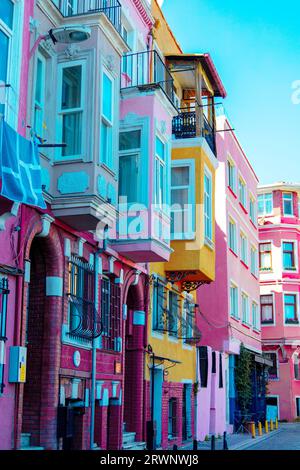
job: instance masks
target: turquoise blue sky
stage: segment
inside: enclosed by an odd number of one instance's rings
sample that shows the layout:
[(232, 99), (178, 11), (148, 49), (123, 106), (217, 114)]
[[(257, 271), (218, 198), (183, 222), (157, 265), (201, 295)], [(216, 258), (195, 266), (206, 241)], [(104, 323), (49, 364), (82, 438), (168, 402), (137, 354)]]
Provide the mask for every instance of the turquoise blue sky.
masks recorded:
[(163, 11), (181, 46), (185, 52), (210, 52), (229, 96), (224, 101), (225, 108), (240, 141), (262, 184), (276, 181), (300, 182), (300, 93), (297, 94), (299, 104), (293, 104), (292, 97), (293, 91), (292, 84), (300, 78), (300, 2), (293, 0), (280, 1), (260, 0), (243, 1), (237, 0), (164, 0)]

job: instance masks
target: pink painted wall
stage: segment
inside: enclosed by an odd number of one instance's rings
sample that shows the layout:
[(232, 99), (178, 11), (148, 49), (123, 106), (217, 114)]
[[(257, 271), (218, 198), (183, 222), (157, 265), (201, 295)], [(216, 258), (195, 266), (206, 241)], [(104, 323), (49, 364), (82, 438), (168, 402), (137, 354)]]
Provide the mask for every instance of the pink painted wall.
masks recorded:
[(201, 383), (199, 366), (197, 372), (197, 381), (199, 385), (196, 400), (197, 398), (197, 411), (196, 420), (197, 424), (196, 437), (198, 441), (204, 441), (206, 436), (210, 436), (210, 414), (211, 400), (212, 368), (212, 349), (208, 346), (208, 373), (207, 388), (201, 387)]
[[(216, 281), (198, 290), (198, 301), (201, 311), (206, 318), (199, 317), (199, 326), (202, 333), (202, 344), (210, 346), (214, 349), (235, 354), (239, 353), (239, 346), (241, 342), (247, 347), (256, 351), (261, 351), (261, 335), (259, 330), (255, 330), (252, 325), (243, 324), (241, 318), (241, 290), (245, 291), (249, 297), (250, 324), (252, 323), (251, 312), (251, 304), (254, 300), (259, 306), (259, 285), (258, 278), (251, 274), (250, 263), (250, 247), (252, 243), (258, 249), (258, 231), (251, 221), (249, 215), (249, 193), (257, 199), (257, 178), (234, 134), (230, 132), (218, 132), (217, 137), (217, 142), (219, 166), (216, 176)], [(239, 202), (237, 189), (235, 194), (228, 188), (227, 171), (227, 160), (229, 154), (234, 161), (237, 169), (246, 183), (247, 189), (247, 207), (243, 208)], [(232, 280), (239, 287), (239, 313), (240, 319), (236, 320), (230, 316), (230, 284)], [(229, 215), (235, 220), (237, 227), (237, 239), (238, 249), (236, 255), (228, 248), (228, 231)], [(240, 229), (248, 238), (248, 261), (247, 266), (240, 260)], [(219, 130), (229, 125), (220, 117), (218, 122)]]

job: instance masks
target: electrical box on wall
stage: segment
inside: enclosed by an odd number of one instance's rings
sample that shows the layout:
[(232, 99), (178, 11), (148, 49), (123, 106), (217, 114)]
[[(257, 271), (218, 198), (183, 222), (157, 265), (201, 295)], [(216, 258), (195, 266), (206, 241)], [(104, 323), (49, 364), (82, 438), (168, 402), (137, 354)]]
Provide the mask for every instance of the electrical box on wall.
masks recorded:
[(9, 372), (9, 382), (14, 383), (26, 383), (26, 371), (27, 351), (27, 347), (11, 346), (10, 349)]

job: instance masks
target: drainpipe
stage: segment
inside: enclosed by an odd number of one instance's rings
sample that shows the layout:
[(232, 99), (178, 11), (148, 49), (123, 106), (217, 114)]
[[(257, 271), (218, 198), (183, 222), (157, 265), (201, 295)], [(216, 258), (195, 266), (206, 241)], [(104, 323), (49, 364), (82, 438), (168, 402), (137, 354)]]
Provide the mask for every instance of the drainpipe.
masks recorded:
[[(92, 342), (92, 355), (91, 388), (91, 407), (90, 430), (90, 449), (93, 450), (94, 448), (95, 422), (95, 408), (96, 386), (96, 370), (97, 348), (95, 334), (95, 327), (96, 323), (94, 318), (93, 326), (94, 332)], [(107, 224), (104, 228), (104, 232), (103, 247), (98, 249), (95, 254), (94, 259), (95, 285), (94, 283), (95, 301), (95, 306), (98, 306), (99, 300), (99, 280), (98, 276), (99, 264), (99, 255), (105, 252), (107, 248), (107, 233), (109, 228)]]

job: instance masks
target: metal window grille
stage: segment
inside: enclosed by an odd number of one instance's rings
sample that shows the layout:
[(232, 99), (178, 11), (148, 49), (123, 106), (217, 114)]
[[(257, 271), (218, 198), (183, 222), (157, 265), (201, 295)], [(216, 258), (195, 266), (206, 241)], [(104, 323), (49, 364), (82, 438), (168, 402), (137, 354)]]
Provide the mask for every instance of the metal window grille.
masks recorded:
[(168, 313), (166, 307), (166, 302), (167, 292), (166, 288), (164, 284), (158, 280), (155, 280), (153, 287), (153, 307), (152, 311), (153, 319), (153, 330), (161, 332), (167, 332), (167, 323)]
[(101, 279), (101, 312), (103, 332), (102, 333), (102, 347), (104, 350), (108, 350), (120, 352), (121, 348), (120, 342), (121, 334), (121, 302), (120, 287), (111, 280), (109, 279)]
[(73, 255), (70, 260), (69, 265), (69, 294), (68, 292), (69, 302), (70, 325), (69, 334), (72, 336), (90, 340), (99, 336), (100, 336), (102, 327), (100, 316), (95, 305), (95, 276), (93, 266), (78, 257)]
[(176, 398), (173, 398), (169, 399), (169, 407), (168, 426), (168, 431), (169, 439), (171, 439), (177, 436), (177, 400)]
[(5, 352), (5, 344), (7, 340), (6, 334), (7, 312), (7, 307), (9, 291), (8, 286), (8, 279), (3, 277), (0, 281), (0, 394), (2, 394), (4, 390), (5, 386), (4, 382)]

